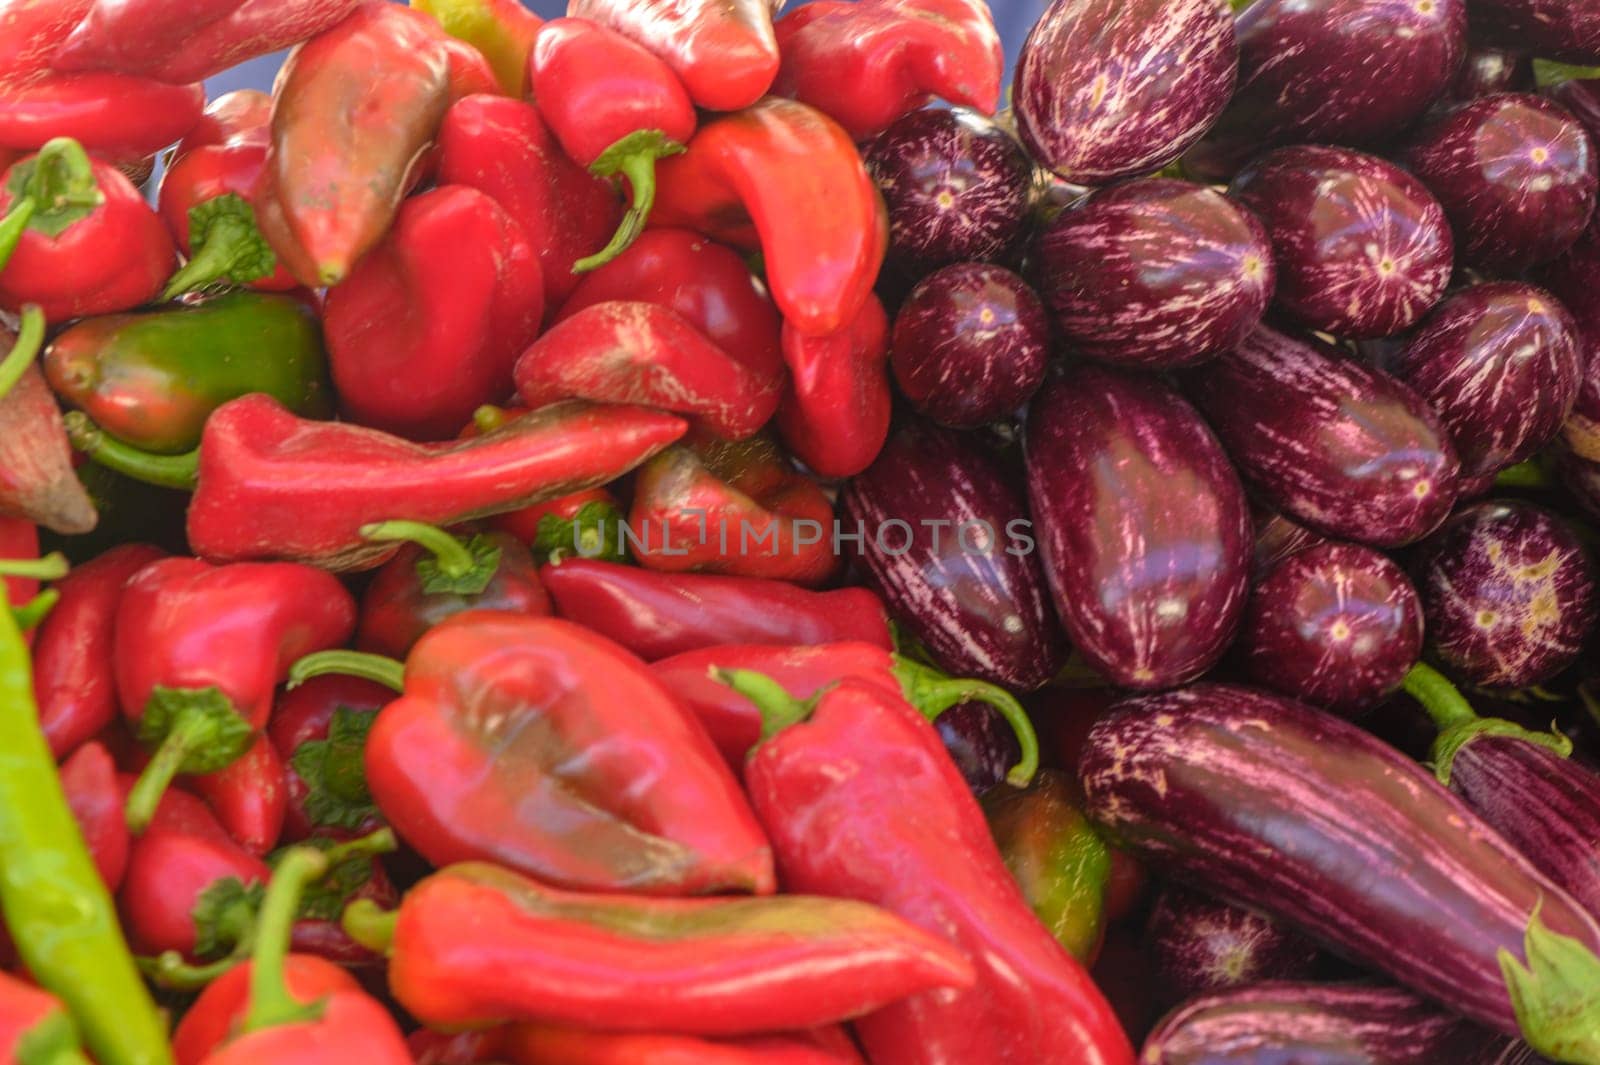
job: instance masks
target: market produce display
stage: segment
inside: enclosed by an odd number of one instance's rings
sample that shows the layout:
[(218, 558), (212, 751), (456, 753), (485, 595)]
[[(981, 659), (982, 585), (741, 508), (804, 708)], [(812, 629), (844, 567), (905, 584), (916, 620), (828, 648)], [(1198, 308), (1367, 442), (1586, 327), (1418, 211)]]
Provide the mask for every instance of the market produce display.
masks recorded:
[[(548, 21), (508, 0), (0, 0), (0, 1065), (1600, 1065), (1600, 0), (1051, 0), (1008, 56), (988, 0), (577, 0)], [(206, 79), (287, 49), (273, 88), (211, 94)]]

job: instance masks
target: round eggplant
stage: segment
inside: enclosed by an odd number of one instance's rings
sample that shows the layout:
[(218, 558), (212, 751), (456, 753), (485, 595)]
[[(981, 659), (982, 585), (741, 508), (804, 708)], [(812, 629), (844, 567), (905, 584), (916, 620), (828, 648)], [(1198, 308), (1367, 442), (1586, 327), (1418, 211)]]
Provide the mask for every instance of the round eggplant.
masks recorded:
[(1217, 662), (1233, 637), (1245, 601), (1253, 538), (1243, 490), (1224, 452), (1195, 410), (1164, 383), (1086, 364), (1066, 369), (1048, 380), (1030, 410), (1025, 443), (1030, 504), (1056, 608), (1071, 639), (1090, 665), (1119, 686), (1146, 690), (1173, 686), (1199, 676)]
[(1236, 646), (1242, 673), (1252, 682), (1351, 718), (1374, 707), (1397, 689), (1423, 650), (1423, 614), (1418, 594), (1401, 568), (1381, 553), (1360, 545), (1325, 542), (1305, 548), (1282, 561), (1258, 581), (1253, 590)]
[(1506, 93), (1483, 97), (1464, 104), (1425, 126), (1411, 141), (1402, 156), (1405, 163), (1439, 200), (1454, 229), (1463, 262), (1490, 272), (1514, 273), (1559, 257), (1580, 237), (1593, 215), (1600, 181), (1593, 143), (1580, 122), (1554, 102), (1536, 95)]
[(910, 424), (893, 435), (871, 467), (848, 483), (841, 498), (847, 515), (864, 532), (859, 553), (868, 584), (880, 592), (889, 608), (950, 673), (976, 676), (1012, 689), (1031, 690), (1048, 682), (1066, 663), (1066, 645), (1049, 600), (1044, 572), (1030, 535), (1022, 486), (999, 460), (968, 437), (924, 424)]
[(898, 311), (893, 325), (891, 366), (901, 389), (916, 408), (939, 424), (972, 429), (1015, 413), (1036, 392), (1042, 382), (1051, 351), (1051, 323), (1039, 296), (1022, 278), (1001, 266), (964, 262), (937, 270), (916, 285)]
[(1531, 503), (1497, 500), (1465, 507), (1419, 548), (1416, 573), (1426, 621), (1429, 654), (1461, 680), (1490, 689), (1524, 688), (1549, 679), (1575, 661), (1596, 622), (1595, 574), (1590, 558), (1575, 534), (1556, 517)]
[(1519, 92), (1532, 91), (1535, 86), (1531, 57), (1527, 53), (1484, 44), (1470, 43), (1467, 54), (1453, 82), (1449, 95), (1453, 100), (1464, 101), (1503, 92)]
[(1535, 282), (1556, 296), (1572, 315), (1580, 330), (1592, 343), (1600, 341), (1600, 222), (1592, 223), (1564, 255), (1533, 274)]
[(1268, 505), (1326, 535), (1382, 547), (1398, 547), (1426, 536), (1447, 517), (1457, 493), (1460, 463), (1437, 415), (1413, 391), (1390, 376), (1348, 358), (1320, 340), (1293, 338), (1263, 326), (1233, 351), (1185, 375), (1186, 388), (1242, 472)]
[(1473, 30), (1484, 39), (1526, 50), (1538, 56), (1570, 63), (1589, 64), (1600, 63), (1600, 0), (1472, 0)]
[(1214, 128), (1184, 159), (1186, 171), (1206, 181), (1225, 181), (1261, 149), (1287, 143), (1313, 141), (1361, 145), (1380, 143), (1404, 130), (1449, 89), (1466, 49), (1466, 0), (1254, 0), (1239, 16), (1240, 82), (1238, 91)]
[(1028, 218), (1034, 167), (1018, 142), (992, 121), (966, 108), (917, 110), (901, 117), (876, 138), (864, 155), (866, 165), (883, 194), (890, 223), (890, 262), (900, 271), (915, 277), (952, 262), (992, 260), (1013, 247)]
[(935, 720), (935, 727), (957, 767), (975, 795), (982, 796), (1006, 780), (1009, 770), (1018, 763), (1021, 753), (1015, 731), (993, 707), (985, 703), (971, 701), (957, 704), (942, 712)]
[(1237, 344), (1258, 325), (1272, 294), (1275, 276), (1270, 246), (1261, 223), (1214, 190), (1179, 180), (1152, 178), (1131, 181), (1097, 192), (1080, 207), (1063, 212), (1044, 228), (1034, 244), (1034, 267), (1041, 292), (1065, 340), (1078, 353), (1115, 364), (1146, 369), (1198, 364)]
[(1409, 328), (1440, 298), (1452, 275), (1453, 241), (1443, 207), (1418, 180), (1388, 161), (1346, 149), (1295, 145), (1269, 153), (1239, 173), (1229, 193), (1260, 217), (1270, 237), (1277, 269), (1276, 304), (1302, 324), (1344, 338), (1386, 337)]
[(1072, 183), (1092, 186), (1161, 169), (1182, 155), (1216, 119), (1234, 91), (1238, 60), (1234, 21), (1227, 0), (1053, 0), (1022, 45), (1013, 85), (1013, 106), (1019, 134), (1034, 158)]
[(1146, 945), (1162, 989), (1160, 996), (1168, 1005), (1193, 997), (1266, 980), (1306, 979), (1313, 975), (1319, 952), (1314, 944), (1265, 915), (1171, 885), (1158, 896), (1145, 929)]
[(1577, 399), (1585, 356), (1575, 320), (1551, 294), (1515, 281), (1479, 284), (1450, 296), (1428, 316), (1407, 347), (1388, 364), (1391, 372), (1425, 398), (1452, 435), (1464, 478), (1485, 478), (1530, 457), (1558, 434)]

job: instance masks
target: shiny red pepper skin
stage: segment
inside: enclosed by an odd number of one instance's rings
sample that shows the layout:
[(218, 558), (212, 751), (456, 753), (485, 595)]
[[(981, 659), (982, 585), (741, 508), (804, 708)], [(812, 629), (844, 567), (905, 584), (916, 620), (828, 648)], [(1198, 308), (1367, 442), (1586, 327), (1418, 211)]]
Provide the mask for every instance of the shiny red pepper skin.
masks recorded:
[(405, 664), (405, 695), (381, 710), (366, 743), (366, 774), (372, 794), (402, 839), (435, 865), (474, 859), (491, 860), (572, 888), (668, 895), (737, 890), (769, 895), (776, 887), (770, 856), (734, 779), (704, 733), (632, 655), (604, 638), (564, 621), (485, 611), (456, 614), (418, 641)]
[(105, 746), (97, 741), (81, 745), (60, 767), (60, 778), (70, 807), (83, 833), (97, 868), (109, 891), (117, 893), (128, 866), (131, 840), (123, 810), (123, 793), (114, 760)]
[(808, 719), (785, 728), (753, 751), (746, 767), (746, 786), (783, 862), (786, 888), (870, 901), (957, 943), (978, 967), (978, 985), (955, 996), (918, 994), (859, 1021), (857, 1029), (875, 1065), (961, 1061), (1069, 1061), (1092, 1065), (1134, 1065), (1134, 1052), (1116, 1017), (1081, 965), (1071, 958), (1032, 914), (997, 851), (981, 810), (934, 728), (909, 704), (874, 685), (847, 680), (821, 694)]
[(529, 347), (516, 364), (515, 378), (520, 399), (532, 410), (567, 397), (648, 406), (691, 416), (707, 430), (728, 439), (743, 439), (757, 432), (777, 409), (778, 383), (758, 378), (676, 312), (654, 303), (617, 301), (593, 304), (559, 322)]
[(862, 1058), (842, 1029), (832, 1028), (804, 1034), (755, 1036), (740, 1039), (714, 1040), (682, 1035), (616, 1033), (527, 1024), (509, 1027), (500, 1042), (500, 1053), (516, 1065), (717, 1065), (861, 1065)]
[(85, 1062), (74, 1025), (65, 1007), (58, 999), (19, 976), (0, 972), (0, 1060), (11, 1062)]
[[(39, 554), (39, 537), (37, 525), (22, 518), (0, 517), (0, 559), (20, 560), (37, 558)], [(10, 605), (15, 606), (25, 605), (39, 593), (39, 581), (30, 578), (0, 577), (0, 585), (5, 588)]]
[(613, 188), (566, 157), (534, 104), (501, 96), (479, 95), (465, 97), (449, 108), (439, 129), (439, 183), (469, 186), (489, 195), (521, 226), (540, 259), (548, 308), (554, 308), (566, 298), (581, 277), (572, 270), (574, 262), (603, 248), (618, 224), (622, 211)]
[(858, 143), (870, 139), (905, 114), (936, 98), (992, 115), (999, 104), (1004, 63), (1002, 44), (986, 0), (826, 0), (796, 8), (774, 24), (782, 61), (773, 92), (810, 104), (837, 120)]
[(572, 559), (542, 567), (541, 577), (555, 604), (557, 614), (608, 637), (648, 661), (721, 644), (814, 644), (859, 640), (890, 650), (893, 646), (883, 602), (872, 592), (859, 586), (817, 593), (783, 581), (698, 574), (661, 574), (617, 564), (581, 559)]
[(493, 528), (508, 533), (530, 548), (540, 552), (555, 552), (563, 557), (578, 553), (581, 539), (589, 529), (601, 539), (602, 554), (614, 561), (620, 561), (620, 526), (623, 520), (617, 498), (604, 487), (584, 490), (495, 517), (489, 522)]
[(779, 69), (779, 54), (772, 27), (772, 7), (768, 0), (571, 0), (567, 14), (594, 21), (627, 36), (661, 58), (678, 75), (696, 105), (711, 111), (733, 111), (756, 103), (769, 89)]
[(803, 332), (828, 335), (851, 323), (872, 291), (887, 248), (887, 216), (879, 193), (847, 132), (821, 112), (794, 101), (771, 97), (741, 112), (718, 118), (702, 126), (683, 153), (658, 164), (658, 197), (651, 219), (653, 225), (689, 227), (736, 246), (761, 249), (774, 300), (786, 319)]
[(117, 609), (128, 579), (165, 554), (160, 549), (144, 544), (124, 544), (72, 569), (55, 587), (62, 597), (37, 630), (34, 648), (34, 682), (42, 729), (54, 755), (61, 759), (103, 731), (117, 717), (117, 696), (112, 654)]
[(888, 369), (890, 332), (888, 318), (878, 297), (872, 294), (848, 326), (828, 336), (807, 335), (786, 321), (782, 333), (782, 351), (791, 372), (777, 414), (778, 433), (790, 451), (820, 476), (844, 478), (863, 472), (880, 453), (889, 433), (893, 401)]
[(331, 675), (313, 678), (279, 696), (267, 732), (286, 767), (288, 805), (284, 836), (294, 843), (314, 833), (362, 836), (381, 827), (384, 823), (367, 787), (362, 756), (366, 731), (378, 711), (394, 699), (394, 693), (380, 684), (354, 677)]
[(331, 372), (346, 414), (358, 423), (417, 440), (443, 440), (454, 436), (478, 406), (504, 399), (513, 389), (512, 366), (537, 333), (544, 313), (543, 283), (537, 254), (517, 224), (488, 196), (470, 187), (447, 185), (405, 200), (390, 231), (325, 298), (324, 323)]
[(173, 150), (170, 166), (180, 162), (191, 152), (207, 147), (237, 143), (270, 145), (272, 100), (268, 93), (250, 89), (240, 89), (218, 96), (207, 105), (201, 118)]
[(210, 805), (218, 820), (238, 844), (251, 855), (264, 856), (278, 844), (286, 815), (287, 789), (284, 764), (266, 734), (258, 734), (252, 744), (240, 758), (219, 771), (192, 777), (191, 785)]
[[(174, 1033), (173, 1049), (177, 1065), (198, 1065), (219, 1046), (234, 1035), (248, 1008), (251, 963), (246, 961), (228, 971), (207, 985), (181, 1019)], [(313, 1001), (324, 996), (342, 992), (358, 992), (361, 986), (350, 973), (338, 965), (317, 956), (295, 953), (288, 956), (285, 963), (285, 980), (292, 995), (303, 1001)]]

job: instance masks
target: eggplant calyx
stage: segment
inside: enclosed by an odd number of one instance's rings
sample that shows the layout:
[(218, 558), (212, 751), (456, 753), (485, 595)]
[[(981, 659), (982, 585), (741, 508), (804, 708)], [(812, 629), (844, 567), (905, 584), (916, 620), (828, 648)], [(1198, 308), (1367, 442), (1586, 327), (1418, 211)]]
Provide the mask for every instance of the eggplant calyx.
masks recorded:
[(1530, 917), (1524, 943), (1525, 965), (1503, 947), (1496, 954), (1523, 1037), (1535, 1050), (1551, 1059), (1581, 1065), (1600, 1065), (1600, 958), (1579, 940), (1553, 931), (1542, 922), (1537, 905)]
[(1536, 732), (1502, 719), (1480, 718), (1454, 725), (1442, 731), (1436, 739), (1431, 750), (1431, 760), (1435, 773), (1441, 784), (1449, 787), (1454, 759), (1461, 749), (1477, 737), (1484, 735), (1504, 736), (1547, 748), (1564, 758), (1570, 755), (1573, 749), (1572, 741), (1553, 727), (1551, 732)]

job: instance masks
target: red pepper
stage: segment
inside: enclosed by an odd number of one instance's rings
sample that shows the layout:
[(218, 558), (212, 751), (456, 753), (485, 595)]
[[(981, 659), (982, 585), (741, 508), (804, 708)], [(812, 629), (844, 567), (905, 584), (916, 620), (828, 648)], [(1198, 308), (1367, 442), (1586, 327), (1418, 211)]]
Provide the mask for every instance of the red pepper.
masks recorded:
[(172, 151), (169, 167), (181, 161), (193, 151), (213, 146), (238, 143), (269, 145), (271, 140), (272, 97), (266, 93), (250, 89), (241, 89), (222, 94), (208, 104), (201, 118)]
[[(449, 65), (450, 98), (452, 102), (472, 95), (500, 93), (501, 89), (497, 74), (485, 56), (470, 44), (453, 37), (441, 35), (439, 43), (446, 53)], [(430, 149), (430, 155), (436, 155), (435, 151)]]
[[(173, 1049), (177, 1065), (198, 1065), (214, 1050), (234, 1035), (248, 1008), (252, 967), (246, 962), (232, 968), (208, 984), (181, 1018), (174, 1033)], [(347, 970), (318, 956), (292, 953), (285, 959), (284, 974), (288, 989), (293, 996), (304, 1001), (314, 1001), (335, 993), (360, 992), (360, 984)]]
[[(384, 956), (353, 940), (342, 928), (342, 915), (349, 906), (357, 902), (390, 909), (399, 903), (400, 896), (379, 859), (355, 856), (334, 863), (321, 885), (304, 897), (291, 935), (291, 948), (299, 953), (318, 956), (351, 968), (370, 968), (384, 965)], [(306, 842), (331, 850), (335, 846), (328, 837), (314, 837)]]
[(520, 99), (528, 96), (528, 75), (529, 57), (539, 30), (543, 24), (542, 20), (516, 0), (411, 0), (412, 7), (435, 17), (447, 33), (475, 47), (487, 60), (495, 73), (500, 91), (508, 96)]
[(986, 0), (824, 0), (794, 9), (774, 25), (783, 62), (773, 92), (811, 104), (839, 122), (857, 142), (869, 140), (905, 114), (937, 98), (992, 115), (999, 104), (1004, 66), (1003, 48)]
[(692, 574), (662, 574), (600, 561), (572, 559), (542, 567), (541, 577), (559, 615), (609, 638), (650, 662), (684, 652), (731, 643), (776, 644), (782, 645), (864, 641), (890, 650), (893, 644), (883, 603), (872, 591), (857, 586), (819, 593), (777, 580)]
[(788, 467), (781, 453), (769, 439), (762, 437), (735, 444), (701, 440), (693, 448), (675, 445), (646, 463), (638, 475), (629, 516), (630, 544), (644, 567), (664, 572), (694, 572), (787, 580), (806, 585), (825, 584), (839, 569), (842, 561), (833, 544), (833, 504), (814, 481)]
[(17, 976), (0, 972), (0, 1059), (25, 1065), (32, 1062), (47, 1062), (56, 1065), (72, 1065), (89, 1061), (80, 1048), (77, 1030), (69, 1013), (56, 997)]
[(509, 1026), (456, 1033), (440, 1032), (425, 1028), (416, 1029), (406, 1038), (415, 1065), (474, 1065), (499, 1061), (502, 1055), (502, 1045)]
[(388, 687), (356, 677), (332, 675), (312, 679), (283, 693), (274, 709), (267, 733), (287, 766), (288, 808), (284, 835), (293, 842), (317, 832), (366, 835), (385, 824), (368, 788), (363, 760), (365, 743), (378, 710), (394, 699)]
[(129, 800), (129, 825), (138, 833), (147, 825), (161, 793), (178, 773), (213, 773), (242, 758), (268, 720), (275, 688), (294, 661), (311, 652), (343, 645), (355, 628), (355, 601), (335, 578), (320, 569), (291, 563), (240, 564), (218, 567), (193, 559), (166, 559), (147, 566), (127, 583), (117, 613), (114, 658), (120, 704), (143, 742), (158, 748)]
[(194, 776), (190, 784), (210, 805), (219, 821), (235, 841), (249, 853), (262, 857), (278, 845), (285, 819), (287, 799), (287, 787), (284, 764), (274, 747), (265, 734), (259, 734), (244, 754), (220, 771)]
[(487, 611), (458, 614), (435, 627), (415, 645), (405, 665), (404, 696), (382, 709), (366, 743), (367, 782), (382, 811), (407, 843), (434, 864), (488, 858), (573, 888), (663, 894), (745, 891), (768, 895), (776, 888), (770, 856), (733, 778), (704, 733), (634, 657), (610, 641), (564, 621)]
[(496, 517), (490, 521), (492, 526), (511, 535), (531, 548), (538, 557), (545, 560), (563, 558), (573, 554), (620, 563), (627, 557), (620, 532), (624, 517), (615, 496), (603, 487), (575, 493)]
[(131, 840), (123, 811), (123, 794), (112, 755), (102, 743), (92, 742), (81, 745), (60, 767), (60, 779), (70, 808), (84, 836), (96, 866), (109, 891), (117, 893), (127, 869)]
[(467, 96), (448, 109), (439, 132), (438, 182), (473, 187), (493, 198), (520, 225), (538, 254), (544, 281), (547, 307), (554, 309), (572, 290), (581, 276), (573, 272), (573, 263), (603, 247), (618, 225), (621, 209), (611, 187), (566, 157), (534, 105), (502, 96)]
[(828, 336), (807, 335), (786, 321), (782, 333), (783, 354), (791, 373), (777, 413), (777, 429), (787, 448), (818, 475), (839, 478), (854, 476), (869, 467), (884, 445), (889, 432), (893, 401), (888, 368), (890, 331), (888, 318), (879, 299), (873, 294), (847, 327)]
[(26, 307), (17, 333), (0, 326), (0, 401), (0, 514), (26, 519), (68, 536), (90, 532), (99, 521), (96, 509), (75, 472), (58, 402), (36, 362), (45, 332), (44, 314), (37, 306)]
[(861, 1065), (863, 1059), (842, 1029), (832, 1028), (804, 1034), (752, 1036), (740, 1039), (714, 1040), (675, 1034), (637, 1034), (594, 1031), (534, 1024), (511, 1026), (501, 1038), (499, 1051), (517, 1065), (719, 1065)]
[(614, 403), (633, 403), (691, 415), (710, 432), (731, 439), (743, 439), (758, 431), (777, 409), (778, 382), (757, 377), (676, 312), (651, 302), (615, 302), (595, 303), (554, 326), (529, 347), (515, 365), (516, 385), (523, 402), (534, 410), (567, 397)]
[(385, 239), (356, 265), (346, 280), (327, 294), (324, 318), (331, 371), (345, 411), (359, 423), (416, 439), (446, 439), (455, 435), (477, 407), (512, 393), (512, 365), (537, 334), (545, 310), (539, 260), (517, 224), (487, 195), (466, 186), (445, 186), (406, 200)]
[(779, 69), (779, 55), (772, 24), (773, 3), (768, 0), (571, 0), (567, 13), (608, 27), (638, 42), (665, 62), (678, 75), (696, 105), (711, 111), (732, 111), (752, 105), (768, 91)]
[(369, 0), (341, 23), (298, 48), (279, 75), (273, 117), (273, 137), (256, 200), (261, 229), (292, 276), (311, 288), (338, 284), (389, 229), (418, 158), (433, 139), (451, 99), (451, 59), (441, 30), (427, 17), (397, 4)]
[(559, 18), (543, 26), (530, 58), (530, 87), (541, 110), (567, 155), (599, 177), (624, 176), (630, 189), (633, 202), (606, 248), (575, 263), (573, 270), (584, 273), (612, 260), (638, 236), (651, 212), (655, 194), (655, 166), (657, 159), (680, 153), (697, 126), (694, 106), (682, 83), (670, 67), (631, 39), (585, 18)]
[(847, 132), (821, 112), (795, 101), (770, 97), (743, 111), (708, 122), (690, 141), (686, 153), (662, 161), (658, 168), (658, 197), (652, 217), (654, 226), (687, 226), (735, 246), (761, 249), (773, 298), (786, 318), (804, 333), (827, 334), (843, 328), (857, 316), (875, 284), (887, 245), (887, 219), (881, 197)]
[(61, 759), (100, 733), (117, 718), (117, 699), (112, 654), (117, 609), (128, 579), (165, 554), (157, 548), (141, 544), (123, 544), (91, 561), (77, 566), (55, 586), (61, 598), (37, 630), (34, 652), (34, 684), (42, 728), (54, 756)]
[[(169, 84), (121, 74), (93, 73), (55, 74), (8, 65), (6, 41), (0, 43), (0, 148), (36, 151), (56, 137), (70, 137), (101, 158), (114, 162), (142, 160), (185, 135), (196, 123), (206, 103), (203, 84)], [(25, 46), (29, 42), (8, 23), (3, 36)]]
[(674, 1031), (698, 1035), (741, 1035), (817, 1026), (861, 1015), (914, 992), (968, 985), (971, 966), (951, 945), (871, 906), (841, 900), (790, 895), (749, 899), (657, 899), (560, 891), (487, 863), (464, 863), (432, 875), (410, 890), (393, 921), (388, 984), (399, 1003), (422, 1023), (437, 1027), (477, 1027), (502, 1021), (525, 1020), (619, 1031)]
[(12, 249), (0, 235), (0, 307), (14, 311), (28, 303), (37, 304), (51, 321), (127, 310), (150, 300), (160, 291), (176, 260), (176, 249), (160, 219), (137, 190), (113, 165), (90, 159), (78, 143), (65, 138), (50, 141), (40, 152), (10, 167), (0, 181), (0, 232), (14, 227), (20, 217), (24, 223)]
[[(7, 562), (28, 564), (39, 559), (39, 537), (37, 525), (24, 519), (0, 517), (0, 566)], [(7, 599), (14, 611), (27, 606), (39, 596), (39, 580), (36, 576), (0, 573), (0, 587), (4, 587)]]
[(877, 685), (848, 679), (801, 704), (760, 674), (732, 674), (737, 687), (757, 698), (763, 712), (765, 741), (751, 754), (744, 773), (750, 794), (781, 855), (787, 888), (877, 903), (918, 926), (953, 940), (977, 966), (978, 983), (957, 995), (917, 995), (861, 1020), (856, 1028), (874, 1065), (960, 1061), (1066, 1061), (1108, 1065), (1134, 1065), (1134, 1052), (1114, 1013), (1085, 971), (1037, 920), (1003, 864), (980, 808), (936, 731), (913, 706)]

